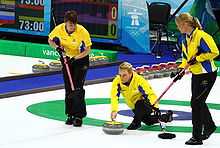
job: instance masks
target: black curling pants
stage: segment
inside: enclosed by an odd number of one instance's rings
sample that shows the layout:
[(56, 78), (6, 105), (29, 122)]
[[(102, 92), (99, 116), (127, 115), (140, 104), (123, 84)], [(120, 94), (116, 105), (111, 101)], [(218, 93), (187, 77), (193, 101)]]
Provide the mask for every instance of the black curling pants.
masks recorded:
[(65, 111), (66, 115), (71, 116), (82, 118), (86, 116), (87, 112), (86, 111), (85, 94), (85, 90), (83, 88), (87, 71), (89, 67), (89, 56), (87, 56), (83, 58), (78, 60), (68, 59), (68, 62), (67, 62), (70, 69), (71, 75), (75, 89), (74, 92), (72, 89), (70, 84), (70, 80), (68, 75), (67, 70), (64, 64), (64, 61), (61, 60), (63, 67), (62, 72), (63, 70), (63, 74), (65, 89)]
[(151, 125), (155, 123), (158, 123), (158, 116), (156, 115), (151, 115), (152, 111), (153, 113), (152, 107), (149, 101), (145, 99), (141, 99), (143, 100), (138, 100), (135, 105), (135, 108), (132, 110), (134, 114), (134, 118), (133, 122), (135, 122), (139, 124), (142, 122), (143, 122), (147, 125)]
[(215, 82), (217, 76), (217, 72), (215, 70), (215, 72), (203, 74), (196, 75), (192, 75), (191, 87), (192, 95), (191, 99), (192, 117), (192, 121), (193, 129), (192, 136), (198, 139), (201, 139), (201, 137), (203, 129), (206, 130), (211, 128), (215, 126), (215, 124), (213, 120), (207, 105), (206, 102), (206, 100)]

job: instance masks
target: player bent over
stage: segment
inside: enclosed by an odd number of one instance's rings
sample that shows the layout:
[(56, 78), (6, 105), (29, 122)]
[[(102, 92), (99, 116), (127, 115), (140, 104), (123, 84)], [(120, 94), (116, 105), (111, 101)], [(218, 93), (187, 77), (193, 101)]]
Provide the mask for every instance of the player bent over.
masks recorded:
[(156, 104), (153, 108), (153, 104), (157, 98), (157, 97), (151, 87), (147, 80), (146, 80), (141, 76), (134, 72), (131, 64), (127, 62), (125, 62), (119, 65), (119, 73), (114, 79), (112, 83), (111, 94), (111, 120), (115, 120), (117, 115), (118, 109), (118, 102), (120, 94), (124, 97), (125, 101), (129, 108), (131, 108), (134, 114), (134, 118), (132, 122), (127, 128), (129, 130), (135, 130), (141, 127), (141, 122), (145, 123), (147, 125), (151, 125), (157, 123), (158, 123), (158, 119), (163, 122), (171, 122), (172, 120), (172, 111), (168, 111), (167, 113), (160, 116), (158, 113), (159, 111), (158, 104)]

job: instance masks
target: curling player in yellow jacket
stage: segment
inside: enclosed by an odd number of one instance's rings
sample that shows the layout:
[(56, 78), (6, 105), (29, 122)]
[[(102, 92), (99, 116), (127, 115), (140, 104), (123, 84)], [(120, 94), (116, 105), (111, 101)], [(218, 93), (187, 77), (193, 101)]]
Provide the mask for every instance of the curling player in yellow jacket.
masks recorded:
[[(206, 103), (206, 100), (216, 80), (217, 74), (217, 67), (215, 66), (214, 59), (219, 55), (219, 51), (214, 40), (211, 35), (210, 35), (203, 30), (201, 25), (199, 21), (196, 17), (192, 16), (188, 13), (183, 13), (177, 16), (175, 20), (178, 28), (182, 34), (182, 39), (180, 42), (182, 49), (182, 62), (179, 67), (182, 68), (188, 64), (190, 65), (189, 70), (192, 74), (191, 83), (191, 90), (192, 94), (191, 97), (192, 119), (193, 128), (192, 129), (192, 137), (184, 143), (187, 145), (201, 145), (203, 144), (202, 140), (208, 139), (212, 133), (216, 130), (216, 126), (213, 120), (210, 112)], [(182, 75), (178, 78), (181, 79)]]
[(111, 119), (114, 121), (116, 118), (119, 109), (118, 108), (118, 103), (120, 95), (121, 93), (125, 100), (125, 102), (128, 106), (132, 110), (134, 114), (134, 118), (132, 122), (127, 128), (129, 130), (135, 130), (141, 127), (141, 122), (145, 123), (147, 125), (151, 125), (157, 123), (158, 123), (158, 119), (163, 120), (163, 122), (168, 122), (172, 120), (172, 111), (169, 111), (161, 116), (158, 116), (157, 112), (159, 111), (158, 104), (156, 104), (153, 108), (152, 104), (156, 101), (157, 97), (147, 80), (146, 80), (141, 76), (134, 72), (131, 64), (127, 62), (123, 62), (119, 67), (119, 73), (114, 79), (112, 83), (111, 94)]

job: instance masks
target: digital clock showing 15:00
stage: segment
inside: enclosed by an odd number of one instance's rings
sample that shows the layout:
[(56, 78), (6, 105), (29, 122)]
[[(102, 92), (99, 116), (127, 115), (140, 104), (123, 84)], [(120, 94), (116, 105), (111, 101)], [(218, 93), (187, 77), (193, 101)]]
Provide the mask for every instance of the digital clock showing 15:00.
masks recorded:
[(51, 1), (49, 0), (3, 0), (5, 1), (0, 1), (0, 31), (7, 32), (22, 33), (26, 34), (39, 35), (47, 36), (50, 30), (50, 19)]

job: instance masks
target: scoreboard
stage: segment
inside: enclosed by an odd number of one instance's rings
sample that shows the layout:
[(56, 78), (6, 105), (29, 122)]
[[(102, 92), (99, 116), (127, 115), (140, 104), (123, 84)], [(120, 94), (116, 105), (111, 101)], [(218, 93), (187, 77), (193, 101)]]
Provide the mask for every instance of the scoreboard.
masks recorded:
[(133, 52), (145, 53), (149, 53), (149, 38), (148, 15), (146, 7), (146, 2), (143, 0), (74, 0), (0, 0), (0, 32), (7, 32), (12, 33), (23, 34), (23, 36), (28, 38), (28, 34), (32, 35), (43, 36), (47, 37), (49, 33), (53, 28), (50, 27), (55, 25), (51, 21), (51, 14), (53, 14), (57, 24), (63, 23), (64, 19), (64, 13), (69, 10), (75, 10), (78, 15), (79, 24), (82, 24), (89, 32), (92, 38), (92, 42), (107, 43), (116, 44), (127, 48)]
[[(105, 43), (109, 43), (121, 46), (127, 48), (131, 51), (137, 53), (150, 53), (149, 21), (146, 0), (0, 0), (0, 32), (14, 33), (19, 34), (23, 34), (23, 36), (28, 38), (28, 35), (36, 35), (36, 39), (39, 36), (48, 36), (49, 33), (53, 28), (50, 27), (55, 25), (51, 21), (51, 14), (53, 14), (57, 24), (63, 23), (64, 19), (64, 13), (69, 10), (75, 10), (78, 15), (79, 24), (82, 24), (89, 32), (92, 38), (92, 42)], [(172, 10), (176, 9), (179, 4), (181, 4), (183, 0), (160, 0), (170, 3), (172, 7)], [(183, 11), (187, 12), (191, 9), (193, 4), (195, 0), (190, 0), (184, 8)], [(153, 2), (158, 0), (148, 0), (148, 2)]]
[(47, 36), (50, 31), (50, 16), (51, 2), (48, 0), (0, 0), (0, 31), (5, 32), (21, 33), (35, 35)]
[(54, 12), (55, 16), (57, 20), (58, 24), (63, 22), (63, 19), (65, 11), (69, 10), (73, 10), (77, 11), (78, 16), (79, 24), (82, 24), (90, 33), (92, 37), (104, 38), (113, 39), (117, 39), (117, 35), (118, 29), (117, 25), (118, 17), (118, 0), (53, 0)]

